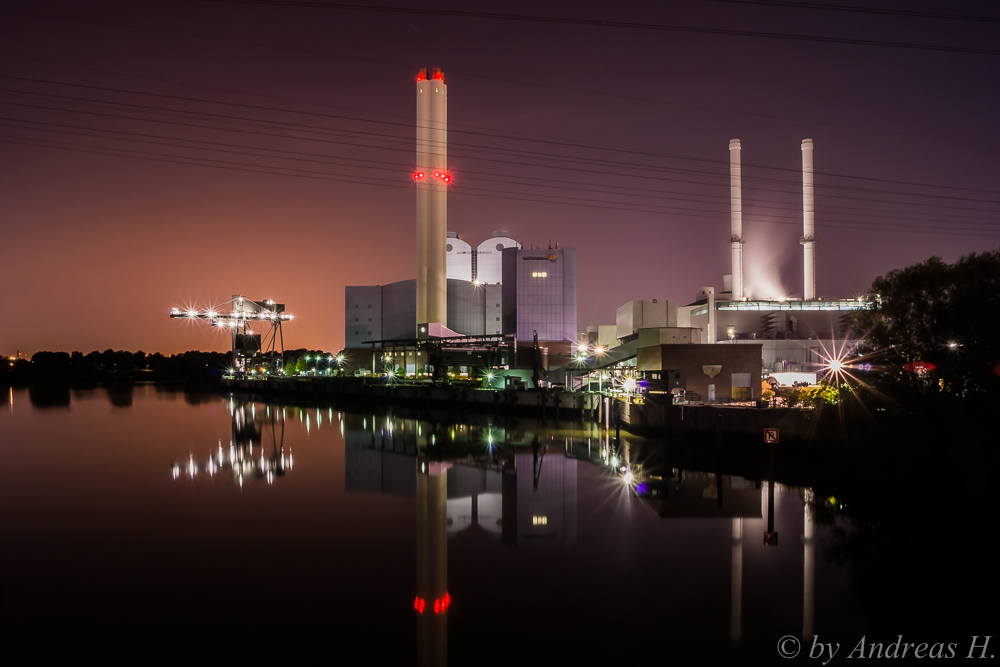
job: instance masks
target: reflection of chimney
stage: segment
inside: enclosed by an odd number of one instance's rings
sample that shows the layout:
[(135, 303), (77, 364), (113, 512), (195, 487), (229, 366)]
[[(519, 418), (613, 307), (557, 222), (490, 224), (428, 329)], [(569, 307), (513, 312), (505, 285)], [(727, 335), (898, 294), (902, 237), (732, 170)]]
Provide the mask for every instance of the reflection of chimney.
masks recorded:
[(741, 172), (741, 145), (739, 139), (734, 139), (730, 142), (731, 202), (731, 236), (732, 270), (731, 287), (733, 300), (740, 300), (744, 297), (743, 274), (743, 252), (742, 221)]
[(813, 143), (811, 139), (804, 139), (801, 145), (802, 154), (803, 188), (803, 235), (799, 242), (803, 245), (804, 273), (804, 300), (811, 300), (816, 299), (814, 208), (813, 165)]
[(447, 591), (447, 464), (431, 462), (418, 456), (416, 480), (417, 532), (417, 594), (414, 605), (417, 616), (418, 642), (418, 665), (447, 665), (447, 608), (450, 603), (450, 597)]
[(815, 552), (814, 529), (811, 504), (813, 499), (813, 493), (812, 489), (806, 489), (804, 500), (804, 530), (803, 539), (804, 549), (803, 553), (804, 563), (803, 616), (803, 630), (802, 639), (807, 641), (812, 639), (814, 632), (814, 606), (815, 584)]
[(416, 323), (438, 323), (447, 327), (447, 270), (446, 266), (447, 188), (450, 177), (447, 170), (447, 89), (440, 70), (432, 69), (429, 76), (425, 69), (417, 76), (417, 112), (416, 171), (414, 175), (417, 190), (416, 215)]
[(732, 539), (731, 594), (731, 641), (738, 643), (742, 637), (742, 541), (743, 533), (742, 518), (732, 518)]

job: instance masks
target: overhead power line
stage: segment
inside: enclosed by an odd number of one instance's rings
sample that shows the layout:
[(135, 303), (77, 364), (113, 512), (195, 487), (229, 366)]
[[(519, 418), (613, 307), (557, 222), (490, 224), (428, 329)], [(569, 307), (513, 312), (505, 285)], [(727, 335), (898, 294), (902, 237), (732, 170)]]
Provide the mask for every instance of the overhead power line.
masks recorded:
[(790, 8), (834, 11), (850, 13), (859, 13), (902, 17), (975, 22), (982, 23), (1000, 23), (1000, 18), (987, 16), (980, 16), (934, 12), (924, 12), (911, 10), (858, 6), (805, 2), (796, 2), (785, 0), (711, 0), (718, 2), (724, 2), (732, 4), (740, 4), (770, 6), (782, 8)]
[[(336, 120), (343, 120), (410, 129), (414, 127), (413, 122), (375, 120), (361, 117), (257, 105), (210, 99), (73, 83), (27, 77), (0, 75), (0, 78), (29, 83), (38, 83), (115, 93), (241, 108), (259, 111), (289, 113)], [(679, 155), (552, 139), (531, 138), (480, 130), (464, 130), (450, 127), (448, 132), (493, 139), (544, 144), (567, 148), (594, 150), (647, 157), (701, 162), (728, 166), (727, 160)], [(1000, 195), (997, 191), (875, 178), (816, 171), (815, 175), (826, 175), (840, 178), (921, 187), (941, 188), (959, 191), (978, 192)], [(0, 89), (5, 91), (61, 98), (76, 101), (97, 102), (167, 112), (206, 115), (214, 115), (203, 112), (153, 107), (115, 101), (100, 100), (11, 89)], [(797, 169), (756, 164), (747, 161), (743, 166), (798, 173)], [(903, 193), (909, 195), (928, 197), (952, 198), (948, 196), (925, 193)], [(309, 130), (331, 130), (311, 125), (298, 125)], [(238, 118), (256, 122), (270, 122), (259, 119)], [(239, 117), (214, 114), (231, 120)], [(973, 201), (994, 201), (990, 200), (969, 199)], [(362, 133), (381, 136), (381, 133)], [(576, 156), (563, 156), (570, 160)], [(452, 141), (450, 145), (462, 145)]]
[[(351, 174), (338, 174), (310, 169), (252, 164), (228, 160), (103, 147), (48, 140), (28, 140), (0, 135), (0, 141), (6, 143), (69, 150), (76, 152), (135, 158), (155, 161), (265, 174), (270, 174), (410, 190), (411, 186), (402, 184), (398, 180)], [(453, 192), (453, 194), (542, 203), (577, 206), (587, 208), (661, 214), (678, 213), (684, 217), (704, 218), (718, 220), (726, 216), (723, 209), (713, 212), (700, 208), (696, 209), (630, 202), (611, 201), (574, 196), (528, 193), (496, 189), (464, 188)], [(952, 225), (946, 230), (933, 226), (914, 225), (910, 223), (888, 223), (874, 224), (857, 221), (824, 220), (825, 227), (873, 231), (887, 231), (989, 236), (1000, 234), (1000, 230), (965, 228)], [(745, 211), (744, 216), (746, 220), (798, 226), (801, 220), (783, 222), (780, 218), (788, 216), (763, 215)]]
[[(318, 142), (330, 144), (393, 150), (411, 152), (412, 146), (393, 148), (374, 146), (366, 144), (311, 137), (305, 137), (220, 126), (185, 122), (180, 122), (75, 109), (70, 109), (12, 102), (0, 101), (3, 105), (78, 114), (87, 116), (146, 122), (197, 129), (203, 129), (276, 138)], [(893, 191), (879, 191), (863, 188), (831, 185), (826, 187), (879, 193), (900, 196), (936, 197), (949, 200), (976, 201), (987, 203), (998, 203), (991, 200), (985, 200)], [(953, 205), (910, 202), (901, 202), (840, 195), (837, 198), (900, 205), (953, 209)], [(456, 145), (474, 148), (472, 158), (500, 162), (494, 158), (482, 157), (475, 153), (480, 149), (499, 151), (511, 151), (506, 149), (477, 145)], [(646, 169), (656, 171), (656, 165), (639, 165), (632, 163), (602, 160), (601, 162), (633, 169)], [(572, 156), (566, 156), (518, 150), (512, 152), (535, 156), (541, 159), (573, 159)], [(565, 168), (529, 163), (507, 162), (521, 166), (548, 168)], [(302, 131), (297, 128), (305, 127), (311, 130), (324, 128), (292, 124), (292, 131)], [(990, 209), (963, 207), (957, 210), (994, 212)], [(636, 175), (610, 174), (605, 170), (604, 175), (616, 175), (634, 178)], [(775, 192), (784, 192), (779, 190), (771, 190)]]
[(772, 32), (728, 29), (651, 23), (565, 17), (422, 8), (318, 2), (303, 0), (211, 0), (219, 3), (312, 8), (443, 17), (452, 17), (597, 27), (719, 35), (864, 46), (996, 56), (1000, 55), (1000, 50), (973, 47), (851, 38)]
[[(523, 77), (509, 78), (448, 68), (451, 75), (515, 85), (570, 92), (580, 94), (683, 108), (800, 123), (812, 126), (831, 127), (849, 130), (971, 145), (994, 146), (998, 144), (976, 139), (958, 139), (897, 130), (867, 127), (737, 109), (687, 103), (603, 90), (591, 89), (528, 80)], [(90, 17), (58, 15), (34, 10), (18, 9), (10, 11), (59, 19), (68, 19), (117, 28), (145, 31), (160, 34), (268, 49), (290, 53), (360, 62), (412, 71), (412, 64), (386, 61), (352, 55), (340, 54), (252, 41), (205, 35), (145, 26), (98, 20)], [(103, 69), (46, 61), (0, 53), (0, 57), (39, 62), (64, 67), (105, 73), (152, 81), (258, 97), (264, 99), (279, 99), (292, 102), (314, 104), (318, 103), (293, 100), (252, 92), (221, 89), (208, 86), (111, 71)], [(317, 105), (332, 108), (348, 108), (329, 104)], [(388, 117), (394, 114), (379, 113)]]

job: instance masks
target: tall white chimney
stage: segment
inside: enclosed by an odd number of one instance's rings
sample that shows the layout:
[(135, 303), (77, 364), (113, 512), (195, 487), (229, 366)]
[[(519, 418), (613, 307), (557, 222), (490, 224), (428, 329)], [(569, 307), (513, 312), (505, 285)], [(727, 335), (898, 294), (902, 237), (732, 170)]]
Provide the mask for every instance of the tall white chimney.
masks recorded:
[(447, 327), (447, 276), (446, 253), (447, 215), (447, 188), (451, 178), (447, 170), (447, 88), (439, 69), (421, 70), (417, 78), (416, 169), (414, 176), (416, 185), (416, 324), (437, 323)]
[(813, 168), (813, 141), (809, 139), (804, 139), (801, 144), (803, 177), (803, 235), (799, 241), (803, 245), (804, 277), (804, 300), (812, 300), (816, 298), (815, 255), (815, 238)]
[(744, 296), (743, 271), (742, 205), (741, 188), (741, 145), (739, 139), (734, 139), (730, 141), (731, 203), (731, 236), (732, 272), (731, 287), (733, 300), (741, 300)]

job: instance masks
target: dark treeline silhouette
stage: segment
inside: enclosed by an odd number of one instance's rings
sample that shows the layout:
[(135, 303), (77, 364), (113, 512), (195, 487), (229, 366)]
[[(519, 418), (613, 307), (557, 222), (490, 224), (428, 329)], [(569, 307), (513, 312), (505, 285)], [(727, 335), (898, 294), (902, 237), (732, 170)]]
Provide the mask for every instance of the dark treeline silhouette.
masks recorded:
[(864, 612), (867, 635), (894, 640), (899, 632), (959, 643), (959, 656), (966, 656), (971, 636), (992, 633), (982, 600), (992, 600), (998, 592), (992, 532), (988, 529), (1000, 488), (1000, 448), (997, 437), (997, 409), (1000, 393), (1000, 250), (966, 256), (950, 265), (935, 257), (876, 278), (868, 295), (869, 309), (855, 312), (851, 319), (856, 337), (865, 339), (859, 350), (872, 363), (873, 372), (857, 373), (838, 387), (840, 402), (819, 409), (825, 433), (839, 433), (829, 448), (850, 466), (851, 472), (815, 485), (817, 519), (833, 527), (833, 536), (824, 546), (828, 555), (849, 569), (854, 594)]
[[(192, 351), (170, 355), (155, 353), (120, 351), (109, 349), (102, 352), (94, 351), (88, 354), (44, 351), (34, 354), (31, 359), (19, 359), (0, 364), (0, 386), (19, 386), (60, 383), (78, 385), (135, 383), (144, 381), (213, 384), (221, 380), (225, 371), (232, 367), (232, 353)], [(301, 349), (284, 351), (284, 367), (292, 374), (319, 369), (326, 372), (331, 366), (331, 353), (320, 350)]]
[(231, 353), (191, 351), (172, 355), (153, 353), (108, 350), (101, 352), (95, 351), (88, 354), (44, 351), (34, 354), (30, 360), (20, 359), (0, 365), (0, 384), (19, 386), (43, 383), (67, 383), (76, 385), (129, 383), (145, 381), (203, 383), (212, 383), (220, 380), (224, 371), (231, 366)]

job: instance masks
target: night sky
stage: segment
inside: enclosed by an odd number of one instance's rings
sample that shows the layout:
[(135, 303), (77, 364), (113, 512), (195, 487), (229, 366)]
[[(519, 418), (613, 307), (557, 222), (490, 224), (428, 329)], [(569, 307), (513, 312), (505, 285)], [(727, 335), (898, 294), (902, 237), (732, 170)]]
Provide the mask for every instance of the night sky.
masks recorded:
[[(0, 2), (0, 353), (109, 348), (169, 352), (228, 348), (228, 338), (209, 327), (167, 318), (170, 307), (213, 306), (237, 293), (284, 302), (297, 319), (285, 328), (285, 346), (338, 350), (343, 344), (344, 285), (387, 284), (413, 276), (415, 77), (420, 67), (441, 67), (449, 87), (449, 228), (474, 245), (501, 229), (528, 246), (558, 244), (578, 248), (579, 326), (613, 323), (617, 306), (637, 297), (693, 301), (697, 286), (721, 286), (729, 267), (728, 142), (742, 140), (746, 280), (752, 296), (801, 295), (801, 139), (815, 140), (818, 296), (832, 298), (860, 295), (878, 274), (937, 255), (947, 260), (1000, 247), (1000, 8), (994, 2), (846, 2), (893, 11), (878, 13), (810, 8), (798, 3), (697, 0), (689, 2), (420, 3), (446, 13), (419, 14), (246, 2), (42, 2)], [(704, 28), (705, 33), (451, 15), (450, 9)], [(881, 42), (877, 45), (732, 35), (725, 30)], [(886, 46), (887, 42), (945, 46), (959, 51)], [(945, 11), (980, 19), (912, 15)]]

